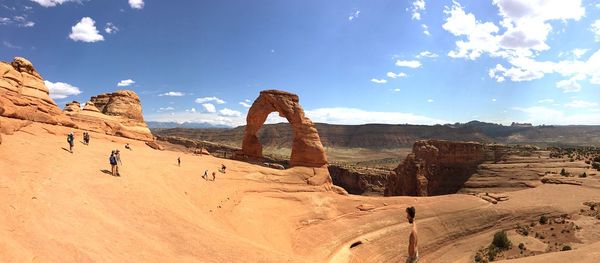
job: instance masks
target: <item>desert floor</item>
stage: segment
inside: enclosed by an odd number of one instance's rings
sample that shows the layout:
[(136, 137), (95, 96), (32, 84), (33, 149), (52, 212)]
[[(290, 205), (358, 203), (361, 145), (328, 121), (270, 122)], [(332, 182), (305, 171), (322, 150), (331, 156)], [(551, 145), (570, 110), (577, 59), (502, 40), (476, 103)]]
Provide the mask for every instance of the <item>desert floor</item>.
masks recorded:
[[(138, 141), (92, 133), (90, 146), (81, 144), (82, 131), (75, 129), (76, 143), (73, 155), (67, 151), (66, 135), (71, 129), (34, 123), (10, 135), (3, 135), (0, 150), (0, 255), (3, 262), (405, 262), (409, 229), (404, 210), (408, 206), (416, 206), (421, 262), (471, 262), (477, 249), (490, 243), (494, 232), (503, 229), (511, 231), (517, 225), (537, 221), (541, 215), (557, 216), (563, 214), (572, 215), (572, 221), (581, 226), (570, 243), (574, 250), (544, 254), (518, 259), (513, 262), (600, 262), (600, 220), (578, 214), (586, 201), (600, 201), (600, 177), (581, 178), (583, 186), (543, 184), (536, 187), (505, 193), (509, 200), (493, 204), (473, 195), (459, 194), (431, 197), (381, 197), (345, 196), (306, 184), (304, 179), (313, 169), (299, 167), (281, 171), (237, 161), (188, 154), (176, 151), (156, 151)], [(109, 175), (108, 157), (113, 149), (121, 149), (120, 178)], [(524, 237), (511, 233), (514, 242), (524, 242), (532, 249), (544, 250), (543, 242), (533, 237)], [(207, 181), (201, 177), (205, 170), (216, 173), (216, 181)], [(227, 173), (217, 171), (222, 163), (227, 166)], [(132, 151), (124, 149), (126, 142), (132, 146)], [(181, 167), (176, 166), (179, 155), (182, 161)]]

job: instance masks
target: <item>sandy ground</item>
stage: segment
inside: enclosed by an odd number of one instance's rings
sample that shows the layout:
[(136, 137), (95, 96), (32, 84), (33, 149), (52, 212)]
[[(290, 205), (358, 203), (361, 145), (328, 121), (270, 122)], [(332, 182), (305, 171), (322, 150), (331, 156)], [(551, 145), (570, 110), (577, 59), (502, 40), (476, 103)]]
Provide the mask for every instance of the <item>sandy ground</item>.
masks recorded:
[[(406, 221), (404, 209), (408, 206), (416, 206), (419, 233), (421, 262), (471, 262), (477, 248), (489, 244), (492, 234), (499, 229), (509, 229), (517, 223), (531, 221), (543, 214), (575, 213), (584, 208), (582, 202), (600, 199), (600, 191), (594, 187), (567, 185), (544, 185), (534, 188), (507, 193), (509, 200), (494, 205), (475, 196), (459, 194), (433, 197), (382, 197), (342, 196), (305, 183), (301, 176), (314, 172), (308, 168), (295, 168), (282, 171), (209, 156), (198, 156), (175, 151), (159, 151), (149, 148), (142, 142), (92, 133), (91, 144), (87, 146), (80, 143), (82, 131), (75, 131), (77, 141), (73, 155), (67, 151), (66, 135), (70, 129), (33, 123), (12, 135), (3, 135), (0, 153), (0, 256), (1, 262), (404, 262), (410, 225)], [(600, 245), (592, 229), (600, 229), (593, 220), (581, 229), (590, 233), (574, 250), (524, 258), (515, 262), (599, 262)], [(113, 149), (121, 149), (121, 178), (109, 175), (108, 156)], [(216, 173), (216, 181), (206, 181), (200, 177), (205, 170)], [(222, 163), (228, 167), (225, 174), (216, 171)], [(180, 155), (183, 165), (178, 168), (176, 160)], [(125, 143), (129, 143), (134, 150), (124, 150)]]

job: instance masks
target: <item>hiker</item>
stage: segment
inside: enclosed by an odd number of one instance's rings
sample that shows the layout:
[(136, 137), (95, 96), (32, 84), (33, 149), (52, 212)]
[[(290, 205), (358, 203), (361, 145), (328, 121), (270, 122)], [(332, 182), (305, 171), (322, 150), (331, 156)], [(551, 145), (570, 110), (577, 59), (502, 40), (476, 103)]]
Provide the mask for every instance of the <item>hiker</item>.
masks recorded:
[(113, 150), (109, 158), (109, 162), (111, 166), (111, 174), (114, 176), (119, 176), (118, 172), (117, 171), (117, 159), (115, 155), (115, 151)]
[(181, 161), (180, 157), (177, 158), (178, 165), (180, 168)]
[(129, 147), (129, 143), (126, 143), (125, 148), (129, 150), (132, 150), (130, 146)]
[(119, 169), (119, 165), (123, 165), (122, 164), (120, 156), (120, 152), (117, 148), (117, 150), (115, 150), (115, 158), (117, 162), (116, 168), (116, 172), (117, 176), (120, 176)]
[(415, 208), (411, 206), (411, 207), (406, 208), (407, 219), (410, 224), (412, 224), (412, 229), (409, 238), (408, 253), (408, 257), (406, 261), (406, 263), (417, 263), (419, 259), (419, 255), (417, 245), (418, 247), (417, 227), (415, 221), (414, 223), (415, 219), (416, 212)]
[(212, 181), (215, 181), (216, 177), (216, 173), (214, 172), (212, 172)]
[(86, 145), (89, 145), (90, 139), (90, 137), (89, 132), (85, 132), (84, 135), (84, 140)]
[(208, 177), (208, 172), (206, 169), (202, 177), (202, 179), (203, 177), (206, 181)]
[(224, 174), (226, 171), (226, 166), (223, 164), (221, 164), (221, 170)]
[(69, 150), (72, 154), (73, 153), (74, 141), (75, 140), (73, 132), (70, 132), (67, 137), (67, 141), (69, 144)]

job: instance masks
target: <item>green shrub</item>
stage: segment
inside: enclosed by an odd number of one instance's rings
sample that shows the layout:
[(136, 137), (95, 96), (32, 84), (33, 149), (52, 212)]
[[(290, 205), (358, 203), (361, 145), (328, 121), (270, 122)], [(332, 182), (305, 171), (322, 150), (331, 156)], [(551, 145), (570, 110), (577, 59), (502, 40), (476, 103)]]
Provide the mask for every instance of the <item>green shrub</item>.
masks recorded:
[(581, 174), (580, 173), (579, 177), (584, 178), (588, 177), (587, 176), (586, 172), (585, 172)]
[(572, 248), (568, 245), (564, 245), (561, 250), (562, 251), (572, 250)]
[(512, 244), (510, 240), (509, 240), (507, 236), (506, 231), (502, 230), (503, 231), (496, 232), (494, 235), (493, 242), (492, 240), (492, 245), (502, 250), (506, 250), (510, 248)]
[(518, 246), (520, 250), (526, 250), (525, 245), (522, 243), (521, 242)]
[(563, 176), (567, 176), (568, 174), (563, 167), (560, 172), (560, 175)]

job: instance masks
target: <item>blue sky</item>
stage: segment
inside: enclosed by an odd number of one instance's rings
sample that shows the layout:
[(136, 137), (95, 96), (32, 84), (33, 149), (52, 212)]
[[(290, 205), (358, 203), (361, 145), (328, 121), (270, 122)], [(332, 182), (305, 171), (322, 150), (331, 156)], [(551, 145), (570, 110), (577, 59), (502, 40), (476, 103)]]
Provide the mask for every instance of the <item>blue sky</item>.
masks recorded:
[[(60, 105), (72, 100), (84, 102), (94, 95), (119, 89), (132, 89), (140, 95), (146, 120), (206, 122), (234, 126), (243, 125), (248, 107), (262, 89), (280, 89), (298, 94), (306, 113), (313, 121), (344, 124), (379, 123), (402, 123), (425, 124), (464, 122), (476, 120), (508, 124), (514, 121), (538, 124), (600, 124), (600, 1), (525, 0), (387, 1), (209, 1), (181, 0), (163, 1), (141, 0), (3, 0), (0, 5), (0, 59), (9, 62), (15, 55), (30, 59), (45, 79), (55, 101)], [(281, 121), (273, 115), (271, 122)]]

